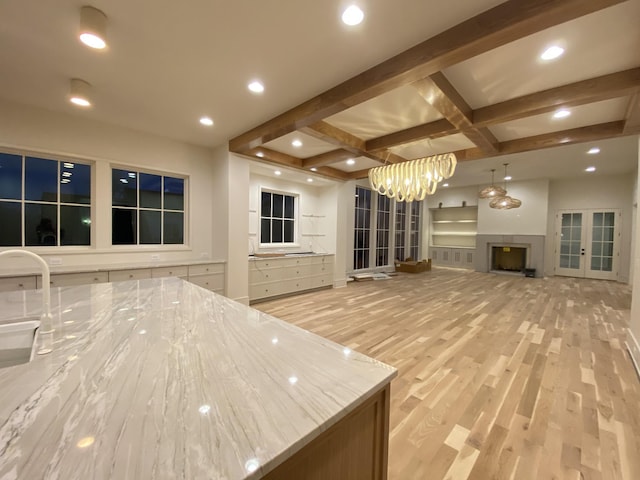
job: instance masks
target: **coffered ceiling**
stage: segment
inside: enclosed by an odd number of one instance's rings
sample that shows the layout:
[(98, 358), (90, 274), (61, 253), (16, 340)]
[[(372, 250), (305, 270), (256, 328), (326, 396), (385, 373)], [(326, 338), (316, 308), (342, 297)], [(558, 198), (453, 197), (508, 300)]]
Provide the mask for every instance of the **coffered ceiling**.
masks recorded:
[[(228, 145), (231, 150), (266, 165), (313, 176), (339, 180), (364, 178), (369, 167), (454, 150), (461, 161), (451, 185), (476, 184), (486, 181), (488, 170), (510, 161), (515, 179), (572, 175), (586, 164), (597, 164), (597, 174), (631, 172), (637, 164), (640, 123), (640, 0), (396, 0), (353, 0), (366, 12), (363, 24), (350, 28), (339, 22), (344, 0), (280, 0), (276, 3), (252, 0), (191, 0), (187, 3), (168, 0), (56, 0), (9, 0), (0, 3), (0, 99), (134, 129), (206, 147)], [(80, 7), (86, 3), (102, 10), (107, 16), (108, 48), (101, 52), (90, 51), (77, 40)], [(66, 101), (70, 78), (80, 78), (91, 84), (94, 106), (81, 111)], [(541, 62), (540, 53), (552, 43), (562, 46), (566, 53), (555, 61)], [(266, 85), (263, 95), (249, 93), (245, 85), (257, 77)], [(560, 107), (572, 110), (569, 117), (555, 120), (551, 114)], [(197, 123), (201, 115), (211, 116), (215, 124), (208, 128)], [(587, 148), (598, 143), (600, 155), (586, 157)], [(295, 138), (303, 143), (299, 148), (290, 144)]]
[[(392, 57), (231, 140), (229, 149), (241, 154), (261, 156), (262, 160), (301, 169), (317, 168), (323, 175), (343, 179), (366, 178), (368, 168), (387, 162), (392, 163), (453, 151), (462, 163), (484, 159), (483, 166), (509, 162), (519, 163), (525, 152), (578, 145), (572, 149), (563, 148), (560, 152), (563, 158), (572, 157), (574, 167), (589, 147), (605, 140), (634, 135), (640, 132), (640, 21), (640, 1), (515, 1), (503, 3), (469, 18)], [(609, 161), (618, 156), (617, 170), (629, 171), (637, 160), (637, 141), (609, 143)], [(558, 59), (543, 61), (539, 55), (550, 45), (559, 45), (567, 52)], [(554, 112), (566, 108), (571, 114), (564, 118), (554, 118)], [(629, 159), (619, 153), (625, 144), (630, 148)], [(291, 146), (292, 139), (299, 139), (305, 148)], [(557, 158), (559, 152), (535, 155)], [(345, 164), (348, 158), (356, 159), (356, 166)], [(553, 164), (540, 172), (556, 172)]]

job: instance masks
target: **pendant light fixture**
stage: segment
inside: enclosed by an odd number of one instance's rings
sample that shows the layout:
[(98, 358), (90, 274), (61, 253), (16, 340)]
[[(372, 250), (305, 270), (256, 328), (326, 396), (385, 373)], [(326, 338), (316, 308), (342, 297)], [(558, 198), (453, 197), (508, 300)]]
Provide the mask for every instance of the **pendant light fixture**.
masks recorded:
[(69, 101), (77, 106), (84, 107), (89, 107), (92, 105), (90, 93), (91, 89), (91, 85), (82, 79), (71, 79), (70, 84)]
[(91, 48), (101, 50), (107, 47), (106, 38), (106, 32), (107, 18), (105, 14), (100, 10), (91, 6), (82, 6), (80, 14), (80, 19), (79, 38), (83, 43)]
[(512, 197), (507, 195), (506, 180), (508, 178), (507, 171), (508, 163), (504, 163), (505, 173), (505, 183), (504, 190), (505, 194), (501, 196), (493, 198), (490, 202), (489, 205), (491, 208), (505, 210), (519, 208), (522, 204), (521, 200)]
[(501, 187), (494, 184), (494, 175), (495, 169), (491, 169), (491, 185), (481, 190), (479, 194), (479, 198), (490, 199), (506, 195), (506, 190)]

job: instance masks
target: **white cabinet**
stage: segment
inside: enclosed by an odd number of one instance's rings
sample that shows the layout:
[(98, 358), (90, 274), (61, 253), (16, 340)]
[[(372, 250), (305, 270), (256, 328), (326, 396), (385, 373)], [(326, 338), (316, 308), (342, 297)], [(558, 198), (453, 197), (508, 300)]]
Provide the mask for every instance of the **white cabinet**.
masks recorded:
[(466, 248), (430, 247), (430, 257), (432, 261), (432, 265), (447, 266), (461, 268), (474, 269), (475, 249), (471, 248)]
[[(59, 287), (72, 286), (96, 283), (105, 283), (109, 281), (109, 277), (108, 272), (83, 272), (79, 273), (55, 274), (50, 275), (50, 283), (51, 287)], [(42, 277), (38, 276), (37, 279), (37, 288), (42, 288)]]
[(225, 284), (225, 267), (224, 263), (213, 263), (211, 264), (206, 264), (192, 265), (188, 266), (187, 279), (188, 281), (201, 287), (215, 292), (220, 294), (224, 294)]
[[(178, 277), (217, 293), (224, 294), (225, 284), (225, 266), (224, 262), (214, 263), (181, 264), (169, 266), (157, 266), (137, 268), (76, 272), (50, 274), (50, 285), (54, 287), (63, 287), (99, 283), (146, 279), (151, 278)], [(42, 288), (42, 276), (33, 274), (28, 276), (0, 277), (0, 292)]]
[(31, 290), (36, 288), (36, 278), (38, 278), (35, 275), (31, 276), (9, 277), (0, 278), (0, 292), (12, 291), (21, 290)]
[(333, 286), (333, 271), (334, 255), (315, 255), (310, 256), (284, 257), (261, 259), (257, 258), (249, 262), (249, 299), (253, 301), (281, 295), (285, 295), (312, 289)]

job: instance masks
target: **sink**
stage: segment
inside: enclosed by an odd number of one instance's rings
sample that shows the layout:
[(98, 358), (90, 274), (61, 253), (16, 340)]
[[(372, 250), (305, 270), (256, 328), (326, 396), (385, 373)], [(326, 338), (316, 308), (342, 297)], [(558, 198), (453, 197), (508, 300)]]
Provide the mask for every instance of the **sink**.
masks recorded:
[(40, 325), (40, 322), (35, 320), (28, 320), (26, 321), (19, 321), (12, 323), (8, 323), (0, 324), (0, 368), (7, 367), (29, 362), (32, 358), (33, 354), (33, 347), (37, 329)]

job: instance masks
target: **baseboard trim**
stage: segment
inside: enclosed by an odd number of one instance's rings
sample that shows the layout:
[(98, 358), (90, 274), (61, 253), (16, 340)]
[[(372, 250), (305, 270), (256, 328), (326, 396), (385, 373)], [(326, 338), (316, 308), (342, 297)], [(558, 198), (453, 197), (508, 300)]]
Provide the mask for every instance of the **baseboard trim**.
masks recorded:
[(335, 279), (333, 284), (334, 288), (339, 288), (346, 287), (347, 283), (347, 279), (346, 278), (342, 278), (337, 280), (336, 281)]
[(635, 337), (632, 331), (628, 328), (628, 336), (626, 344), (627, 349), (629, 353), (639, 379), (640, 379), (640, 345), (638, 341)]
[(247, 296), (242, 296), (244, 297), (239, 297), (231, 299), (233, 300), (247, 306), (249, 305), (249, 297)]

